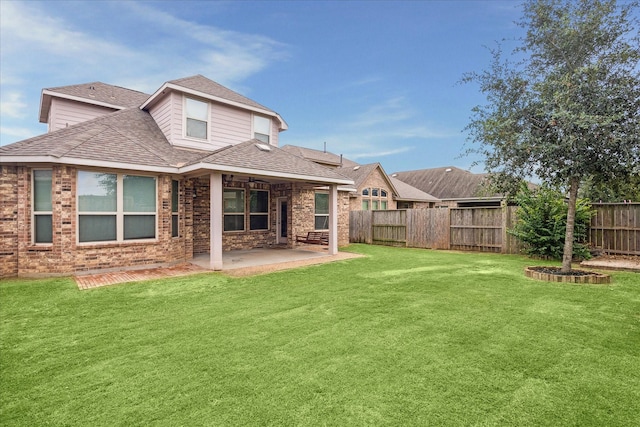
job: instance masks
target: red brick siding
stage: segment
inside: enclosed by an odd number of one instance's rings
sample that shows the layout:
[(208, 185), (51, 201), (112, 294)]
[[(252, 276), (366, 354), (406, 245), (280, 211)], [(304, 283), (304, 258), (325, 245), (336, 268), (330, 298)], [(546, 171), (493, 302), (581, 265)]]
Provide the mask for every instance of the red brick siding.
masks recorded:
[[(18, 248), (19, 268), (18, 275), (24, 276), (37, 275), (64, 274), (99, 269), (118, 268), (181, 261), (191, 257), (191, 253), (187, 256), (185, 250), (185, 236), (171, 238), (171, 177), (163, 175), (157, 176), (157, 218), (158, 224), (157, 239), (153, 242), (137, 242), (94, 244), (77, 244), (77, 222), (76, 191), (77, 169), (69, 166), (52, 166), (52, 199), (53, 243), (49, 245), (34, 245), (32, 241), (31, 218), (31, 168), (19, 168), (18, 180), (18, 191), (19, 207), (16, 219), (18, 226)], [(182, 203), (181, 222), (182, 230), (186, 230), (185, 223), (185, 207)]]
[(18, 271), (18, 224), (17, 220), (18, 212), (18, 168), (14, 166), (3, 166), (0, 166), (0, 277), (8, 277), (17, 275)]

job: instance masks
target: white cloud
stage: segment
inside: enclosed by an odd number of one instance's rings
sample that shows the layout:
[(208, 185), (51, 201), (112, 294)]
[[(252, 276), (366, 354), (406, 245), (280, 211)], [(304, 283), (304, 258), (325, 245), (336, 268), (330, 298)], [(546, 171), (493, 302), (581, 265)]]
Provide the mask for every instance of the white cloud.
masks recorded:
[(28, 138), (35, 136), (41, 132), (34, 131), (34, 129), (21, 127), (12, 127), (0, 126), (0, 134), (10, 137), (16, 140), (20, 140)]
[(27, 105), (24, 101), (23, 95), (18, 92), (11, 92), (3, 94), (0, 100), (0, 110), (5, 117), (7, 116), (13, 118), (22, 118), (26, 116), (26, 112), (25, 112)]
[[(14, 142), (16, 136), (33, 135), (40, 127), (37, 122), (22, 120), (25, 112), (32, 117), (37, 116), (39, 97), (42, 88), (98, 81), (151, 93), (168, 80), (200, 74), (240, 91), (249, 92), (241, 86), (243, 80), (263, 70), (274, 62), (286, 59), (288, 46), (262, 35), (236, 32), (177, 18), (168, 13), (153, 8), (148, 2), (24, 2), (0, 0), (0, 96), (3, 130), (0, 136), (0, 144)], [(15, 93), (23, 93), (25, 97), (17, 97)], [(30, 132), (26, 131), (29, 126), (34, 129)]]

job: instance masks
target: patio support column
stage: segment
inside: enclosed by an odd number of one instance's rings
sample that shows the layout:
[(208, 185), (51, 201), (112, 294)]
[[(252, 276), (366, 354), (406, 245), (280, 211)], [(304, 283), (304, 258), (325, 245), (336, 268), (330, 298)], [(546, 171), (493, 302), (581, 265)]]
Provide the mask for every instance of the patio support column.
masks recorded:
[(338, 195), (337, 184), (332, 184), (329, 188), (329, 246), (328, 251), (330, 255), (334, 255), (338, 253)]
[(222, 241), (223, 219), (222, 203), (223, 197), (222, 174), (215, 172), (210, 174), (210, 268), (213, 270), (222, 270), (223, 265), (222, 256)]

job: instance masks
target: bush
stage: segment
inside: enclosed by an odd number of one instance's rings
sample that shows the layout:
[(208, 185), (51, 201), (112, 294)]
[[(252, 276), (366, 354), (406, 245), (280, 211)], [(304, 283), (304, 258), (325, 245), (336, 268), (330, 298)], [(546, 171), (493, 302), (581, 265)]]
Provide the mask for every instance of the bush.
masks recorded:
[[(543, 186), (533, 191), (523, 185), (515, 199), (518, 205), (516, 225), (507, 231), (522, 241), (525, 245), (524, 252), (528, 255), (554, 259), (562, 259), (565, 239), (566, 223), (568, 207), (561, 193), (556, 190)], [(590, 255), (587, 243), (590, 220), (593, 213), (589, 201), (585, 199), (578, 199), (576, 206), (576, 213), (574, 233), (573, 258), (588, 259)]]

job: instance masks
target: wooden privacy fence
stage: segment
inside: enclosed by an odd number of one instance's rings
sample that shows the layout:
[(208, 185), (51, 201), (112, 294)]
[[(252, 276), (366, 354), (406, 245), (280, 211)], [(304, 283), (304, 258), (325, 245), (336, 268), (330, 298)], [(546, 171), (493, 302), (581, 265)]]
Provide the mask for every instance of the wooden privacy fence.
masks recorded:
[(640, 203), (616, 203), (614, 204), (594, 204), (596, 215), (592, 217), (589, 234), (591, 245), (596, 248), (601, 249), (606, 253), (615, 254), (619, 254), (640, 255)]
[(351, 211), (350, 216), (350, 242), (438, 249), (472, 250), (511, 253), (517, 253), (519, 246), (514, 238), (507, 235), (505, 225), (510, 228), (515, 208), (488, 207), (482, 208), (418, 209), (378, 211)]
[[(522, 248), (521, 243), (506, 231), (515, 225), (517, 206), (488, 207), (375, 211), (351, 211), (350, 216), (350, 241), (356, 243), (380, 244), (423, 248), (464, 250), (518, 254)], [(596, 213), (592, 220), (589, 234), (591, 245), (611, 254), (623, 254), (640, 255), (640, 203), (634, 204), (593, 204)]]

